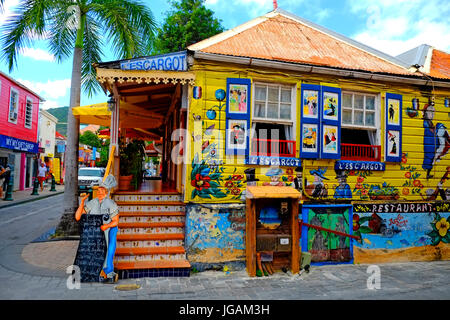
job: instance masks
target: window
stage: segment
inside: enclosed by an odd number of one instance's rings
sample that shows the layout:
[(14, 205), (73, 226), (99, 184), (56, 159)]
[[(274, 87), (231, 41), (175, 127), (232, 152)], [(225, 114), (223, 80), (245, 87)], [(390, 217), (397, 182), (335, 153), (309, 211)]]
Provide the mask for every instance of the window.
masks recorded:
[(19, 92), (15, 89), (11, 87), (10, 94), (9, 116), (8, 118), (9, 122), (16, 123), (17, 123), (18, 114), (19, 96)]
[(363, 93), (351, 92), (342, 92), (342, 105), (341, 154), (341, 158), (349, 160), (381, 161), (381, 149), (379, 141), (379, 129), (380, 127), (378, 118), (380, 113), (379, 100), (376, 95)]
[(25, 127), (31, 129), (32, 125), (33, 104), (33, 100), (31, 98), (27, 97), (26, 103), (25, 114)]
[(251, 155), (261, 156), (296, 157), (296, 148), (294, 119), (296, 114), (295, 109), (295, 87), (291, 86), (272, 84), (255, 83), (254, 88), (253, 114), (252, 123), (252, 130), (253, 134), (251, 146)]

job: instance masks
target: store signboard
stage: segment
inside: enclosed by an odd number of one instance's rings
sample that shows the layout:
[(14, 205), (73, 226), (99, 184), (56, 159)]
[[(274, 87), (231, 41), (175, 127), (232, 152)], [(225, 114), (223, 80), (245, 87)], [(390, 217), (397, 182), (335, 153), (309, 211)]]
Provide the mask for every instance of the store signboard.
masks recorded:
[(34, 153), (38, 153), (38, 143), (35, 143), (28, 141), (12, 137), (1, 135), (0, 136), (0, 148), (4, 148), (21, 151), (26, 152)]
[(178, 52), (155, 56), (134, 59), (123, 61), (120, 65), (122, 70), (141, 70), (148, 71), (152, 70), (165, 71), (187, 71), (187, 56), (185, 51), (181, 52)]

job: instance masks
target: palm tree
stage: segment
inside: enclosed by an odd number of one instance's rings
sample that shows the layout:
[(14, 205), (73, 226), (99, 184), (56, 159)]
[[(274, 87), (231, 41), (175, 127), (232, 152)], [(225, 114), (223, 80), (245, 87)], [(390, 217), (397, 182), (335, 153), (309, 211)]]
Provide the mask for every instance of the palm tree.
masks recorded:
[(65, 186), (64, 199), (64, 211), (57, 229), (58, 233), (63, 235), (78, 234), (77, 225), (74, 219), (74, 214), (78, 205), (78, 155), (79, 121), (72, 115), (72, 108), (80, 105), (81, 84), (89, 96), (101, 88), (96, 80), (96, 73), (93, 63), (100, 62), (104, 40), (112, 42), (112, 49), (119, 60), (138, 56), (147, 55), (151, 52), (156, 24), (150, 10), (138, 0), (22, 0), (17, 8), (15, 14), (2, 26), (2, 58), (7, 61), (10, 71), (17, 65), (17, 56), (21, 49), (36, 39), (44, 39), (48, 41), (50, 51), (59, 63), (73, 54), (73, 64), (70, 97), (70, 107), (68, 113)]

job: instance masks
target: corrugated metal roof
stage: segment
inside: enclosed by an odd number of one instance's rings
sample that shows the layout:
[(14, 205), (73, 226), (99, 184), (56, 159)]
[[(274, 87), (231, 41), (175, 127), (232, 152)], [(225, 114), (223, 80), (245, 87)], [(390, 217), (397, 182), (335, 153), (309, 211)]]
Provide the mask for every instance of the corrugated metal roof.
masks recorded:
[(370, 48), (346, 37), (327, 30), (304, 20), (278, 9), (258, 18), (226, 32), (192, 45), (188, 49), (194, 51), (243, 57), (247, 57), (297, 63), (365, 71), (394, 74), (412, 75), (403, 62), (386, 54)]
[(440, 78), (450, 79), (450, 54), (447, 53), (439, 50), (433, 49), (433, 53), (431, 61), (430, 70), (429, 74), (433, 77)]

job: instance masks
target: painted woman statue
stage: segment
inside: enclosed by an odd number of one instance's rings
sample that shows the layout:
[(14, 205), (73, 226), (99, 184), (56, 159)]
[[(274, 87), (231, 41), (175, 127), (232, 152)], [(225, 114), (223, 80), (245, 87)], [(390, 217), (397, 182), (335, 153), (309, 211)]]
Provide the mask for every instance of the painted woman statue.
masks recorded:
[(80, 205), (75, 214), (75, 219), (81, 223), (81, 231), (80, 240), (75, 263), (80, 269), (81, 275), (81, 282), (98, 282), (113, 283), (118, 281), (118, 274), (114, 272), (113, 260), (115, 252), (119, 218), (119, 212), (117, 204), (109, 197), (109, 191), (117, 185), (116, 179), (113, 175), (109, 175), (98, 187), (97, 197), (86, 203), (88, 195), (83, 197)]

